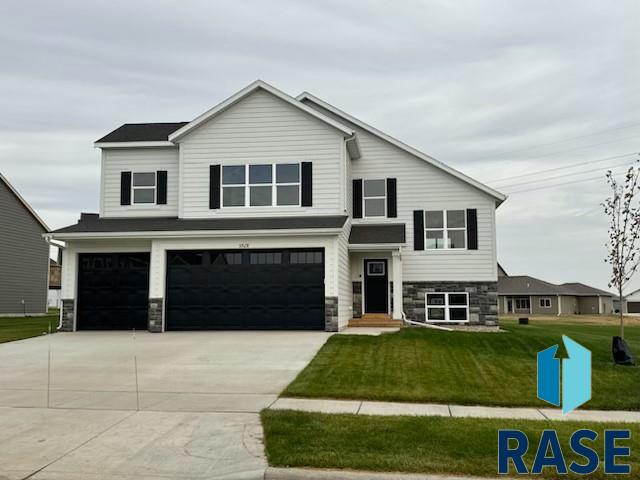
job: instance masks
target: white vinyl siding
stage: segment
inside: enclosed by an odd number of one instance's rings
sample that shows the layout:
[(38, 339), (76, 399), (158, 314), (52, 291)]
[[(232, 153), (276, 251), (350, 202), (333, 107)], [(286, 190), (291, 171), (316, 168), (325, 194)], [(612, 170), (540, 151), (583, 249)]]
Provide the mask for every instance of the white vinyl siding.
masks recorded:
[[(101, 216), (106, 217), (123, 217), (178, 216), (178, 148), (138, 148), (104, 149), (102, 156), (102, 185)], [(135, 173), (157, 172), (159, 170), (167, 170), (167, 205), (158, 205), (154, 203), (134, 204), (132, 191), (132, 204), (125, 206), (120, 205), (121, 172), (128, 171)]]
[[(353, 224), (370, 223), (406, 223), (406, 245), (403, 249), (403, 281), (497, 281), (497, 262), (495, 250), (495, 200), (485, 193), (414, 156), (343, 120), (342, 122), (356, 130), (362, 155), (360, 159), (352, 161), (352, 178), (382, 178), (393, 177), (397, 179), (397, 218), (372, 218), (354, 219)], [(460, 210), (477, 208), (478, 238), (478, 250), (433, 250), (413, 251), (413, 210)], [(338, 118), (333, 114), (310, 102), (306, 103), (333, 118)]]
[[(343, 134), (338, 131), (264, 91), (257, 91), (204, 124), (182, 139), (180, 144), (182, 160), (182, 214), (184, 218), (268, 215), (272, 216), (317, 214), (322, 215), (343, 215), (343, 195), (341, 183), (344, 142)], [(209, 166), (214, 164), (227, 165), (299, 163), (313, 162), (313, 207), (283, 206), (209, 209)]]

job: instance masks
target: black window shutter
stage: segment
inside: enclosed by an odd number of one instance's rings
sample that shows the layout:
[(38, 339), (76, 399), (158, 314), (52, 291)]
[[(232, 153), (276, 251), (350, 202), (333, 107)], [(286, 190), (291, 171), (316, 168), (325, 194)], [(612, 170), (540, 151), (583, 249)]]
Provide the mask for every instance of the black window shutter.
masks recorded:
[(395, 178), (387, 178), (387, 217), (392, 218), (397, 218), (397, 203), (396, 196), (397, 198), (396, 185), (397, 183)]
[(132, 172), (121, 172), (121, 194), (120, 205), (131, 205), (131, 190)]
[(413, 212), (414, 234), (414, 250), (424, 250), (425, 235), (424, 220), (424, 211), (420, 210), (416, 210)]
[(220, 209), (220, 202), (221, 176), (221, 172), (220, 165), (210, 165), (210, 178), (209, 201), (209, 209)]
[(467, 217), (467, 249), (472, 250), (478, 250), (478, 243), (477, 220), (477, 209), (467, 209), (466, 213)]
[(363, 181), (360, 179), (356, 180), (353, 180), (353, 190), (352, 194), (353, 198), (353, 212), (352, 214), (353, 218), (362, 218), (363, 213), (362, 210), (362, 205), (363, 201), (362, 197), (363, 193)]
[(157, 188), (156, 203), (159, 205), (167, 205), (167, 171), (157, 171)]
[(302, 162), (301, 167), (301, 205), (304, 207), (312, 207), (313, 190), (312, 169), (312, 162)]

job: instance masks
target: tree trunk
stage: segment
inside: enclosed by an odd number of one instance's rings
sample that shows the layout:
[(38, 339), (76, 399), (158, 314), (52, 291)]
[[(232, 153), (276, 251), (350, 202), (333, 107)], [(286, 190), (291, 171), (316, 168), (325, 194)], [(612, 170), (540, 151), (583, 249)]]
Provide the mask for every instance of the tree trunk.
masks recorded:
[(619, 290), (619, 302), (620, 306), (619, 310), (620, 324), (620, 336), (623, 340), (624, 338), (624, 331), (623, 310), (623, 304), (622, 289), (621, 287), (617, 290)]

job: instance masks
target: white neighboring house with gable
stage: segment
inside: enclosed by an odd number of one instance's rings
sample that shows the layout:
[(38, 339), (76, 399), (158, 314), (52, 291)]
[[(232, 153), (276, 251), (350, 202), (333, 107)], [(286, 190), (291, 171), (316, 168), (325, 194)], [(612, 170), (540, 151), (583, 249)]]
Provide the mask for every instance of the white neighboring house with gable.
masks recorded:
[(371, 316), (397, 321), (405, 317), (418, 322), (494, 325), (497, 321), (496, 208), (505, 200), (505, 196), (305, 92), (296, 99), (258, 80), (190, 122), (123, 125), (94, 143), (102, 152), (99, 214), (82, 214), (78, 223), (55, 231), (52, 238), (66, 242), (62, 266), (63, 330), (145, 328), (151, 331), (215, 329), (294, 329), (341, 330), (354, 318)]

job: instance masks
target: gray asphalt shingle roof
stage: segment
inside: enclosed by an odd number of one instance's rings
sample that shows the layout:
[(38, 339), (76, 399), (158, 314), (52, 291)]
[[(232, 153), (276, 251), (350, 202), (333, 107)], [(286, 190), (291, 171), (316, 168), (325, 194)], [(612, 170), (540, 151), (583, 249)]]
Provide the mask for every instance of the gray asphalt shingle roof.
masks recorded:
[(196, 219), (162, 218), (101, 218), (96, 214), (82, 214), (81, 218), (78, 223), (54, 231), (53, 233), (100, 233), (117, 232), (188, 231), (264, 230), (279, 229), (319, 229), (342, 228), (347, 218), (346, 216), (267, 217), (253, 218)]
[(529, 276), (508, 276), (508, 277), (498, 277), (498, 291), (499, 295), (559, 295), (582, 296), (594, 296), (598, 295), (609, 296), (614, 296), (609, 292), (591, 287), (581, 283), (566, 283), (559, 285), (554, 284)]
[(405, 224), (387, 224), (385, 225), (353, 225), (351, 231), (349, 239), (349, 244), (372, 244), (395, 243), (405, 243)]
[(168, 141), (168, 136), (190, 122), (173, 122), (171, 123), (130, 123), (124, 124), (96, 141), (96, 143), (126, 142), (149, 141)]

